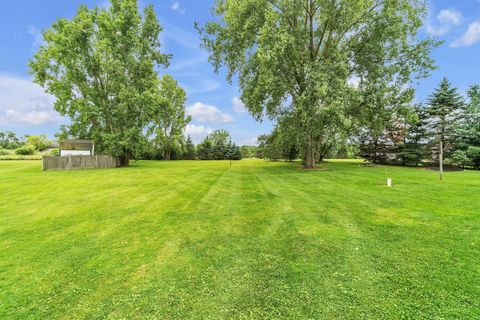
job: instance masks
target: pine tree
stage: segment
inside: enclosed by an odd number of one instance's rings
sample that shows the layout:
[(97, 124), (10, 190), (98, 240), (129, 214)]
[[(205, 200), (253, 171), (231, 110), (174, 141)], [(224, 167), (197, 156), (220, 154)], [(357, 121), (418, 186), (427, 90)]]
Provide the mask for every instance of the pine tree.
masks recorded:
[(424, 106), (418, 104), (413, 111), (415, 117), (408, 126), (403, 145), (400, 147), (399, 154), (400, 160), (403, 165), (418, 165), (426, 155), (425, 153), (426, 144), (428, 140), (428, 113)]
[(197, 155), (200, 160), (212, 160), (214, 159), (213, 154), (213, 147), (212, 143), (209, 139), (205, 139), (202, 143), (197, 146)]
[[(456, 90), (445, 77), (437, 88), (428, 99), (429, 108), (428, 110), (431, 117), (430, 125), (435, 136), (434, 139), (435, 144), (438, 142), (442, 142), (445, 156), (448, 157), (453, 152), (455, 145), (455, 127), (459, 120), (459, 116), (463, 106), (463, 99)], [(437, 145), (432, 150), (438, 150)]]
[(229, 143), (226, 145), (223, 140), (218, 140), (214, 142), (213, 149), (213, 158), (216, 160), (222, 160), (226, 159), (227, 150)]
[(226, 159), (229, 160), (241, 160), (242, 158), (242, 154), (240, 149), (235, 143), (231, 143), (227, 146)]
[(467, 92), (468, 102), (462, 112), (462, 121), (457, 127), (457, 141), (459, 141), (455, 157), (452, 162), (461, 166), (465, 166), (464, 160), (469, 165), (475, 168), (480, 168), (480, 85), (475, 85), (470, 87)]
[(480, 85), (474, 85), (469, 88), (467, 92), (468, 102), (465, 107), (462, 114), (462, 121), (460, 129), (461, 139), (464, 144), (468, 146), (473, 146), (480, 147)]
[(187, 138), (185, 145), (185, 149), (184, 158), (186, 160), (192, 160), (196, 159), (196, 155), (195, 146), (193, 143), (191, 138), (190, 135)]

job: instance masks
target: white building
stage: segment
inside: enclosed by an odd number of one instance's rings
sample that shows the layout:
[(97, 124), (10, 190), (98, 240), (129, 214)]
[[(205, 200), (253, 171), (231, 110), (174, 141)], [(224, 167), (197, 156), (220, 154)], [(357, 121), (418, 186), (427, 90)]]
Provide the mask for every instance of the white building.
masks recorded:
[(64, 156), (81, 155), (90, 156), (94, 155), (94, 144), (92, 140), (83, 140), (69, 139), (60, 141), (60, 147), (59, 145), (60, 152), (60, 156)]

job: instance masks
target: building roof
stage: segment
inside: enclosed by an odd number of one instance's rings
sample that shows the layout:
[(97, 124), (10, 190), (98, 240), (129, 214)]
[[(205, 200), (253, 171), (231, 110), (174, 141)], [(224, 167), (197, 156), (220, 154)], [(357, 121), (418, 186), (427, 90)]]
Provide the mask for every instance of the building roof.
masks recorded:
[(94, 144), (92, 140), (72, 139), (67, 139), (60, 141), (60, 142), (59, 146), (60, 150), (93, 150), (93, 148)]

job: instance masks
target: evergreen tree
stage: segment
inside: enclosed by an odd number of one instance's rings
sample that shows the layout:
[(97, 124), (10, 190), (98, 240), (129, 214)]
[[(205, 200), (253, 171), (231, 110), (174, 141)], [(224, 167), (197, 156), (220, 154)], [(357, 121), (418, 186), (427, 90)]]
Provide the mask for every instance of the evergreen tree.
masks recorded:
[(462, 114), (462, 122), (460, 126), (459, 132), (460, 138), (465, 146), (475, 146), (480, 147), (480, 85), (474, 85), (469, 88), (467, 92), (468, 99), (468, 103), (466, 104)]
[(458, 149), (450, 159), (453, 164), (463, 167), (467, 164), (475, 168), (480, 168), (480, 85), (475, 85), (470, 87), (467, 92), (468, 102), (462, 112), (461, 121), (457, 126), (456, 139), (459, 143), (457, 145)]
[(445, 156), (447, 157), (453, 152), (455, 145), (455, 128), (459, 121), (459, 116), (463, 106), (463, 99), (458, 93), (456, 87), (455, 89), (445, 77), (437, 88), (428, 99), (429, 108), (428, 110), (430, 117), (431, 115), (430, 124), (434, 137), (433, 143), (435, 143), (434, 147), (432, 146), (433, 151), (438, 150), (437, 143), (442, 142)]
[(187, 138), (185, 145), (185, 149), (184, 158), (186, 160), (192, 160), (196, 159), (196, 154), (195, 145), (194, 145), (190, 136), (190, 134)]
[(226, 159), (227, 151), (230, 144), (229, 140), (226, 145), (222, 139), (219, 140), (215, 141), (214, 140), (213, 149), (213, 158), (216, 160), (222, 160)]
[[(197, 154), (199, 159), (204, 160), (224, 160), (230, 157), (241, 158), (240, 148), (231, 142), (230, 134), (226, 130), (220, 129), (222, 130), (216, 130), (209, 135), (198, 145), (197, 150)], [(232, 147), (236, 150), (231, 150)]]
[(418, 104), (413, 111), (414, 117), (408, 126), (404, 142), (399, 149), (399, 154), (400, 162), (404, 165), (418, 165), (426, 155), (425, 153), (426, 144), (428, 140), (428, 113), (424, 106)]
[(212, 160), (214, 159), (213, 152), (213, 147), (212, 142), (208, 137), (197, 146), (197, 155), (200, 160)]
[(234, 143), (230, 143), (227, 147), (226, 159), (229, 160), (241, 160), (242, 158), (242, 154), (239, 147)]
[(373, 81), (365, 83), (371, 87), (364, 97), (365, 103), (370, 105), (371, 112), (366, 113), (362, 119), (363, 127), (360, 132), (359, 137), (360, 142), (359, 147), (359, 156), (367, 160), (372, 163), (381, 164), (393, 161), (398, 158), (398, 147), (404, 139), (405, 135), (405, 120), (407, 116), (406, 107), (405, 103), (409, 103), (409, 97), (396, 101), (395, 97), (385, 97), (389, 95), (377, 90)]

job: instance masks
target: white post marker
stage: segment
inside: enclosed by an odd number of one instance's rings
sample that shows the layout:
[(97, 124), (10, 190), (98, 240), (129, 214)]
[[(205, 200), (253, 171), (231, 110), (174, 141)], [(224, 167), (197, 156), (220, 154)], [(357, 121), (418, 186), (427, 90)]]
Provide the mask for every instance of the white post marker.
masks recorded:
[(387, 180), (387, 187), (392, 187), (392, 180), (393, 179), (389, 178)]

